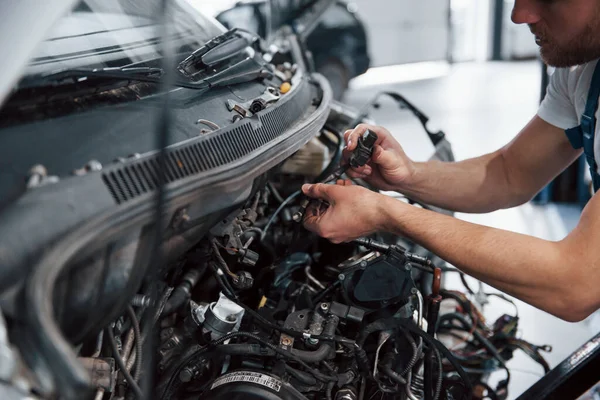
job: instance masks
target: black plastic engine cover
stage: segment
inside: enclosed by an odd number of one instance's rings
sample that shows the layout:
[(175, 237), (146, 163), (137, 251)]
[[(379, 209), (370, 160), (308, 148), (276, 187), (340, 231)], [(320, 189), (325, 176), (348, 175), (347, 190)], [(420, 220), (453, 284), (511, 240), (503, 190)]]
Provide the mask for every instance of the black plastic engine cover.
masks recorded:
[(200, 400), (301, 400), (307, 400), (304, 396), (290, 385), (281, 381), (278, 377), (267, 373), (263, 371), (258, 371), (240, 370), (223, 375), (219, 377), (210, 385), (210, 389), (197, 399)]
[(345, 300), (358, 307), (374, 310), (384, 308), (392, 304), (403, 302), (411, 295), (411, 291), (415, 286), (411, 274), (412, 268), (404, 257), (380, 256), (369, 261), (363, 261), (359, 265), (343, 270), (344, 278), (342, 286)]

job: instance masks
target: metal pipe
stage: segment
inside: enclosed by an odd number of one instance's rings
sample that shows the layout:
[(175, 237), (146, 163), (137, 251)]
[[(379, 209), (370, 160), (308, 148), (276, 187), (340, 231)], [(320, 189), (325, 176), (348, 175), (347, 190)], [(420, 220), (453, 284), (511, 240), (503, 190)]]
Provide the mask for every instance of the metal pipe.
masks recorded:
[(308, 279), (313, 283), (318, 286), (319, 289), (324, 290), (327, 288), (318, 280), (311, 274), (311, 270), (310, 266), (308, 266), (305, 268), (305, 272), (306, 274)]
[(98, 390), (94, 399), (95, 400), (102, 400), (105, 392), (104, 389), (98, 389)]
[(98, 358), (100, 355), (102, 348), (104, 332), (102, 329), (98, 335), (97, 339), (96, 344), (95, 350), (91, 357), (92, 358)]

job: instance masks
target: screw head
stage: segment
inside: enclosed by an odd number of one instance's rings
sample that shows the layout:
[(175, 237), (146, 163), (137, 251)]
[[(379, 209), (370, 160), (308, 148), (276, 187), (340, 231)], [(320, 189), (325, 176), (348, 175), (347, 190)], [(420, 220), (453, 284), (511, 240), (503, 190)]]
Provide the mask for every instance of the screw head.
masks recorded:
[(413, 287), (411, 290), (411, 292), (414, 296), (415, 295), (418, 293), (418, 289)]
[(339, 280), (343, 280), (345, 279), (345, 275), (343, 274), (339, 274), (338, 277)]
[(362, 261), (360, 264), (361, 269), (362, 268), (366, 268), (367, 264), (367, 263), (366, 261)]
[(329, 308), (329, 304), (327, 303), (321, 303), (321, 305), (320, 306), (323, 311), (327, 311)]
[(281, 339), (281, 344), (285, 346), (289, 346), (292, 345), (292, 340), (288, 337), (286, 336)]
[(405, 268), (406, 271), (411, 271), (412, 268), (410, 264), (406, 264), (404, 268)]

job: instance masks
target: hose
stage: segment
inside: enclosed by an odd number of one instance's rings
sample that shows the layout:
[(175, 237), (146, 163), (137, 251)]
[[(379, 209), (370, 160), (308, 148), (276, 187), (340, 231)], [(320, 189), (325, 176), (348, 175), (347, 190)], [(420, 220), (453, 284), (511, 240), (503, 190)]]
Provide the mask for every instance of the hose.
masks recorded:
[(291, 376), (295, 378), (302, 383), (309, 386), (313, 386), (317, 384), (317, 380), (311, 375), (303, 371), (297, 370), (293, 368), (286, 364), (285, 367), (286, 372), (288, 372)]
[[(320, 344), (319, 349), (312, 351), (306, 351), (292, 348), (289, 352), (301, 360), (310, 363), (318, 363), (326, 359), (331, 353), (334, 349), (333, 345), (329, 342), (324, 342)], [(327, 336), (332, 336), (334, 335), (339, 322), (339, 317), (332, 315), (330, 315), (327, 320), (327, 321), (323, 330), (323, 334)]]
[(261, 345), (253, 344), (228, 344), (219, 346), (214, 350), (220, 353), (229, 355), (248, 356), (259, 356), (272, 357), (277, 354), (271, 349), (262, 347)]
[(206, 264), (202, 266), (203, 267), (190, 269), (184, 276), (181, 283), (174, 289), (170, 297), (166, 303), (161, 313), (162, 318), (180, 309), (191, 296), (191, 291), (206, 271), (207, 266)]
[(326, 389), (326, 400), (333, 400), (332, 395), (333, 387), (335, 386), (335, 382), (329, 382)]
[(253, 339), (263, 344), (279, 354), (292, 360), (297, 362), (309, 371), (317, 379), (324, 382), (337, 382), (337, 378), (326, 375), (315, 369), (310, 367), (308, 364), (293, 354), (276, 346), (259, 336), (253, 333), (240, 331), (230, 333), (222, 337), (211, 343), (212, 346), (221, 344), (230, 339), (241, 336)]
[(127, 370), (126, 366), (118, 350), (114, 335), (111, 328), (107, 326), (106, 330), (105, 330), (108, 338), (109, 344), (112, 350), (114, 359), (121, 371), (125, 379), (135, 394), (138, 399), (141, 400), (144, 398), (143, 394), (140, 388), (134, 379), (131, 375)]

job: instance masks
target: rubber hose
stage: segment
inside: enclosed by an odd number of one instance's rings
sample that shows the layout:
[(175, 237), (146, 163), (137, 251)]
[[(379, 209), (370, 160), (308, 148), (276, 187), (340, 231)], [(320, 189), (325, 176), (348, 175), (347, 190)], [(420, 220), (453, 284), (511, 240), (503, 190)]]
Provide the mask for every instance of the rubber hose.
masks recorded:
[(285, 365), (285, 370), (292, 376), (302, 383), (306, 385), (311, 386), (317, 385), (317, 381), (316, 378), (309, 374), (303, 371), (297, 370), (287, 365)]
[(200, 279), (204, 274), (208, 265), (204, 265), (200, 268), (196, 268), (192, 269), (185, 274), (180, 285), (175, 288), (162, 311), (161, 316), (164, 317), (178, 310), (183, 306), (186, 301), (190, 298), (192, 290)]
[[(306, 351), (292, 348), (290, 352), (295, 356), (304, 361), (310, 363), (318, 363), (326, 359), (330, 355), (334, 348), (330, 342), (322, 342), (317, 350), (311, 351)], [(339, 317), (332, 315), (330, 315), (327, 320), (327, 321), (323, 330), (323, 335), (327, 336), (331, 336), (335, 335), (335, 332), (339, 322)]]
[(272, 357), (277, 354), (272, 350), (256, 344), (229, 344), (227, 345), (221, 345), (216, 348), (216, 351), (225, 354), (229, 355), (248, 356), (257, 356)]

